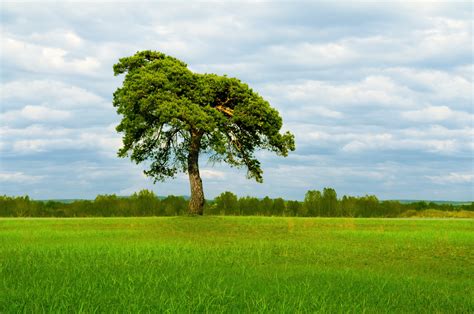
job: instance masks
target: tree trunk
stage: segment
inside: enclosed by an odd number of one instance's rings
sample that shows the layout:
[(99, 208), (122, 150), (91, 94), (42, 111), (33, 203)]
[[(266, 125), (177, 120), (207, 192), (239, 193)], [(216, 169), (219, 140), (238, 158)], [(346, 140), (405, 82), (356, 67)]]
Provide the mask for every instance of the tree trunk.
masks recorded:
[(189, 203), (189, 214), (194, 215), (203, 215), (204, 200), (204, 195), (201, 177), (200, 176), (198, 163), (201, 141), (203, 133), (202, 132), (193, 130), (191, 133), (190, 145), (189, 149), (188, 162), (188, 172), (190, 183), (191, 197)]

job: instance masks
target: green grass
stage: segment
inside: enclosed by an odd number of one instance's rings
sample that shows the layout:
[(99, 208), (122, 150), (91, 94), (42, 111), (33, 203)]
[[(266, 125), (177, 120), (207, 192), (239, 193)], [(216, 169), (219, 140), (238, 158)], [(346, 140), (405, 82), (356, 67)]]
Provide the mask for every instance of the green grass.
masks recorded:
[(343, 219), (236, 217), (178, 217), (172, 218), (15, 219), (0, 219), (0, 313), (83, 312), (289, 312), (413, 312), (474, 313), (474, 220), (440, 219)]

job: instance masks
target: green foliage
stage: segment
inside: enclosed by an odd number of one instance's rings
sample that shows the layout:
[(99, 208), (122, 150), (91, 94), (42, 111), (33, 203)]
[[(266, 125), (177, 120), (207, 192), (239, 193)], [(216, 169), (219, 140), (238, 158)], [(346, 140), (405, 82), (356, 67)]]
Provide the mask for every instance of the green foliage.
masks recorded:
[[(465, 217), (465, 214), (455, 214), (460, 211), (469, 212), (474, 212), (474, 203), (454, 206), (448, 203), (423, 202), (403, 203), (396, 201), (379, 201), (375, 195), (368, 195), (360, 197), (347, 196), (337, 199), (336, 191), (331, 188), (325, 188), (322, 193), (316, 190), (307, 191), (303, 202), (290, 200), (286, 201), (281, 198), (272, 199), (268, 197), (261, 199), (248, 196), (239, 198), (231, 192), (225, 192), (206, 204), (205, 215), (240, 215), (320, 217), (398, 217), (421, 216), (422, 212), (429, 213), (433, 209), (438, 217)], [(18, 197), (0, 196), (0, 217), (84, 217), (173, 216), (186, 214), (187, 202), (183, 197), (171, 195), (161, 200), (151, 191), (143, 190), (128, 197), (119, 197), (115, 195), (98, 195), (94, 201), (80, 200), (69, 203), (53, 201), (33, 201), (27, 196)]]
[(291, 200), (287, 202), (285, 216), (297, 216), (302, 214), (302, 205), (300, 202)]
[(260, 200), (255, 197), (247, 196), (245, 197), (239, 198), (239, 207), (241, 215), (255, 215), (259, 212), (260, 204)]
[(212, 214), (231, 215), (240, 215), (238, 200), (237, 196), (231, 192), (228, 192), (228, 191), (223, 193), (214, 199), (213, 206)]
[(165, 216), (172, 216), (185, 214), (186, 209), (187, 207), (187, 203), (185, 199), (183, 197), (171, 195), (161, 201), (163, 210)]
[(282, 199), (284, 198), (277, 198), (273, 200), (272, 215), (277, 216), (283, 216), (286, 210), (286, 205), (284, 200)]
[[(277, 111), (271, 107), (267, 101), (238, 79), (212, 74), (200, 74), (191, 72), (185, 63), (177, 59), (156, 51), (141, 51), (130, 57), (122, 58), (114, 66), (114, 75), (126, 74), (123, 85), (114, 92), (113, 103), (122, 119), (116, 130), (123, 134), (123, 146), (119, 151), (120, 158), (128, 156), (137, 163), (148, 161), (151, 167), (144, 172), (158, 181), (173, 176), (179, 171), (188, 172), (188, 157), (193, 134), (200, 134), (200, 151), (210, 154), (213, 161), (222, 161), (234, 166), (247, 168), (249, 177), (261, 182), (263, 177), (259, 162), (255, 157), (255, 150), (262, 149), (273, 151), (285, 157), (295, 147), (293, 135), (288, 132), (281, 134), (282, 120)], [(220, 105), (233, 111), (231, 116), (219, 110)]]
[(321, 216), (322, 196), (320, 191), (314, 190), (309, 190), (305, 195), (304, 204), (303, 202), (304, 214), (302, 215), (309, 216)]
[(324, 188), (323, 193), (321, 199), (321, 207), (324, 211), (324, 216), (339, 216), (337, 194), (335, 190), (331, 188)]
[(129, 216), (167, 216), (180, 215), (184, 213), (187, 207), (187, 202), (183, 197), (169, 196), (161, 200), (151, 191), (143, 190), (127, 198), (114, 195), (98, 195), (94, 201), (82, 200), (75, 201), (71, 203), (65, 203), (54, 201), (32, 201), (27, 197), (16, 197), (0, 196), (0, 216), (7, 217), (109, 217), (120, 216), (124, 217)]
[(266, 196), (261, 200), (259, 208), (259, 214), (264, 215), (270, 216), (271, 215), (271, 211), (273, 207), (273, 200), (271, 199), (267, 196)]
[(31, 219), (0, 219), (0, 313), (9, 313), (290, 313), (473, 313), (474, 301), (472, 297), (474, 265), (472, 261), (474, 236), (473, 220), (345, 219), (242, 217), (167, 218)]

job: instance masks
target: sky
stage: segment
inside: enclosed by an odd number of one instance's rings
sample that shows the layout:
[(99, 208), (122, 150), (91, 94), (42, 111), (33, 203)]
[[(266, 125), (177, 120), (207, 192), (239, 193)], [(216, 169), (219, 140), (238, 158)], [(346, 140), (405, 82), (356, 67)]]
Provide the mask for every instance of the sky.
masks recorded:
[(183, 60), (192, 71), (237, 77), (248, 84), (281, 113), (285, 129), (295, 134), (296, 148), (286, 159), (264, 151), (258, 152), (264, 174), (264, 184), (246, 179), (246, 169), (234, 169), (225, 164), (212, 164), (202, 157), (200, 163), (206, 198), (211, 199), (225, 191), (232, 191), (238, 195), (281, 197), (302, 200), (307, 190), (335, 188), (339, 196), (374, 194), (381, 199), (474, 200), (473, 57), (473, 8), (471, 2), (388, 1), (384, 2), (337, 1), (317, 2), (288, 1), (168, 2), (9, 2), (2, 1), (0, 11), (0, 71), (0, 195), (28, 195), (34, 199), (94, 198), (98, 194), (129, 195), (146, 187), (159, 195), (189, 195), (189, 185), (186, 173), (156, 185), (143, 174), (144, 166), (116, 156), (122, 137), (114, 130), (120, 119), (111, 103), (113, 91), (122, 84), (123, 76), (114, 77), (112, 67), (119, 59), (142, 50), (157, 50)]

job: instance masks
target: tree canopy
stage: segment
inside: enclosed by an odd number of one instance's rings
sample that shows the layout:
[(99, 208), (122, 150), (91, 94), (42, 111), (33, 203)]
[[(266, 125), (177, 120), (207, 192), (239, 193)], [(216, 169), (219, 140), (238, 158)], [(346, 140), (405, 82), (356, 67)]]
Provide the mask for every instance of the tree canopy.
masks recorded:
[(281, 133), (282, 119), (277, 110), (246, 84), (235, 78), (213, 74), (201, 74), (192, 72), (184, 62), (156, 51), (141, 51), (130, 57), (121, 58), (113, 67), (115, 75), (125, 74), (123, 85), (114, 92), (113, 103), (122, 119), (116, 129), (123, 134), (123, 146), (117, 154), (121, 157), (130, 157), (135, 163), (148, 162), (149, 166), (145, 173), (156, 181), (174, 177), (180, 171), (189, 173), (191, 188), (190, 212), (201, 213), (204, 200), (201, 180), (199, 175), (198, 158), (200, 153), (206, 153), (212, 161), (225, 162), (233, 166), (246, 168), (248, 177), (262, 183), (263, 175), (260, 163), (255, 156), (255, 152), (260, 149), (270, 150), (281, 156), (287, 156), (288, 152), (295, 149), (294, 136), (289, 132)]

